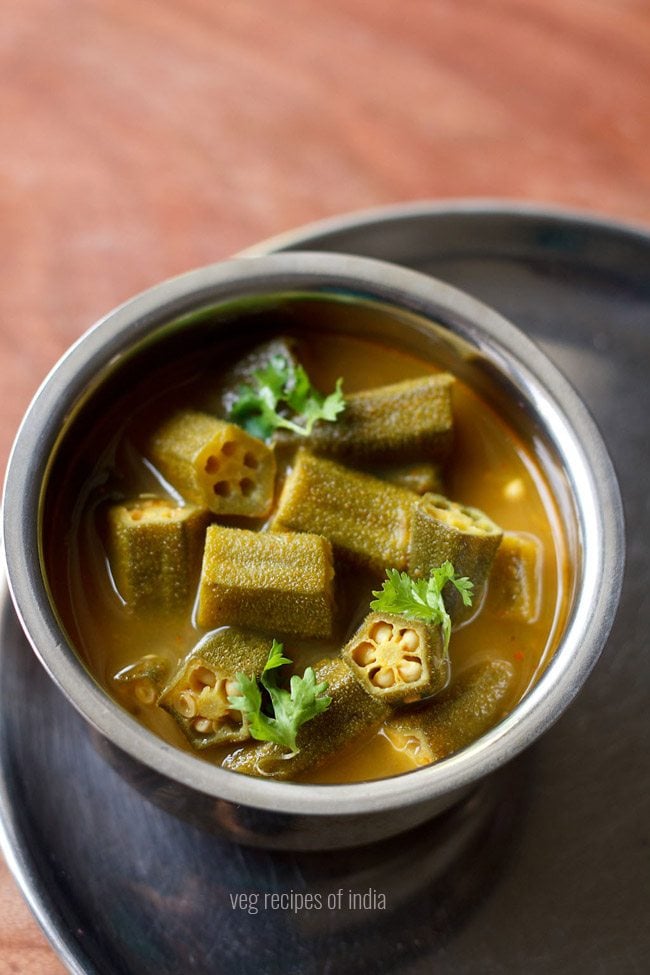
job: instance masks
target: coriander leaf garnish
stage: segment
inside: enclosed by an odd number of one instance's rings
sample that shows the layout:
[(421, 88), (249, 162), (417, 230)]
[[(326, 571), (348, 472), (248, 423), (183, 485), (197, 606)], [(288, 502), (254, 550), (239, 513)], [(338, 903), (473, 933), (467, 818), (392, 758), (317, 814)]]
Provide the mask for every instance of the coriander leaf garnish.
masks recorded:
[(327, 682), (317, 683), (314, 669), (307, 666), (302, 677), (295, 675), (291, 677), (289, 691), (277, 686), (274, 671), (281, 666), (292, 662), (284, 653), (283, 644), (274, 639), (269, 654), (259, 681), (269, 694), (274, 713), (271, 717), (262, 710), (263, 703), (261, 691), (257, 681), (243, 673), (237, 673), (236, 677), (240, 693), (227, 697), (231, 706), (240, 711), (248, 722), (251, 735), (257, 740), (274, 742), (290, 749), (291, 755), (299, 751), (296, 740), (297, 732), (302, 725), (327, 709), (332, 699), (324, 694), (328, 686)]
[(456, 576), (452, 563), (447, 561), (433, 571), (428, 579), (413, 579), (407, 573), (392, 569), (387, 570), (387, 579), (380, 590), (371, 593), (377, 598), (370, 603), (370, 609), (381, 612), (393, 613), (422, 621), (429, 624), (440, 625), (442, 629), (445, 653), (447, 652), (451, 633), (451, 620), (445, 608), (442, 592), (447, 583), (453, 584), (460, 594), (464, 605), (471, 607), (473, 584), (469, 578)]
[(261, 439), (268, 440), (277, 428), (287, 429), (301, 436), (309, 436), (317, 420), (334, 422), (345, 407), (345, 402), (342, 390), (342, 379), (338, 379), (333, 393), (325, 397), (312, 385), (304, 368), (281, 355), (273, 355), (266, 367), (253, 372), (253, 385), (243, 385), (239, 387), (238, 395), (229, 412), (229, 417), (251, 434)]

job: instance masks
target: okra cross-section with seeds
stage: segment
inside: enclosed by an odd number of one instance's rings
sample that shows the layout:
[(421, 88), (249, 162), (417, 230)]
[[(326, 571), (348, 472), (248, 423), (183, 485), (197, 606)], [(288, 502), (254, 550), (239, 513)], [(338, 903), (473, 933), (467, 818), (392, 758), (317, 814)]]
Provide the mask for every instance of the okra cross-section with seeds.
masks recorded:
[(266, 445), (237, 426), (203, 413), (183, 409), (173, 414), (150, 436), (145, 449), (146, 454), (167, 481), (188, 501), (204, 506), (217, 515), (239, 516), (255, 518), (267, 516), (273, 504), (276, 468), (274, 454)]
[(376, 612), (369, 614), (342, 652), (343, 657), (352, 669), (355, 675), (369, 694), (393, 706), (409, 704), (434, 695), (445, 687), (449, 679), (449, 661), (444, 649), (440, 626), (433, 626), (395, 614)]
[(326, 682), (331, 703), (326, 710), (301, 726), (297, 735), (298, 752), (293, 753), (272, 742), (247, 745), (227, 756), (222, 764), (224, 768), (250, 775), (282, 779), (293, 779), (310, 769), (317, 767), (365, 734), (370, 734), (378, 728), (390, 712), (385, 702), (375, 699), (368, 694), (341, 657), (317, 663), (314, 668), (317, 683)]
[(350, 562), (382, 573), (386, 566), (405, 568), (413, 509), (418, 497), (414, 493), (360, 472), (352, 470), (327, 458), (317, 457), (302, 447), (296, 454), (293, 467), (286, 480), (271, 525), (271, 531), (292, 531), (316, 533), (329, 539), (338, 555)]
[(488, 595), (486, 608), (499, 617), (523, 623), (533, 622), (539, 615), (541, 585), (541, 568), (543, 557), (541, 542), (533, 535), (521, 533), (505, 533), (496, 554), (490, 575)]
[(212, 525), (207, 530), (200, 584), (197, 620), (200, 626), (210, 628), (226, 625), (246, 625), (271, 633), (294, 634), (306, 637), (328, 637), (332, 631), (334, 607), (332, 547), (326, 539), (315, 534), (258, 532)]
[(146, 654), (139, 660), (125, 667), (113, 676), (113, 680), (116, 684), (119, 691), (130, 698), (136, 703), (146, 706), (151, 706), (155, 704), (171, 668), (169, 660), (157, 654)]
[[(470, 578), (474, 586), (474, 608), (479, 605), (479, 596), (489, 573), (493, 560), (502, 538), (502, 530), (486, 515), (478, 509), (458, 503), (438, 494), (425, 494), (414, 505), (412, 527), (408, 555), (409, 573), (416, 577), (427, 577), (432, 570), (446, 561), (452, 562), (457, 575)], [(448, 585), (444, 591), (445, 606), (453, 622), (460, 622), (472, 613), (472, 609), (464, 605), (461, 596), (453, 587)]]
[(347, 395), (345, 409), (334, 424), (317, 423), (311, 434), (310, 445), (315, 452), (352, 461), (380, 461), (417, 460), (425, 456), (432, 460), (442, 460), (448, 455), (453, 439), (453, 415), (450, 395), (455, 378), (446, 372), (400, 382)]
[(248, 726), (240, 711), (231, 707), (227, 696), (237, 693), (237, 673), (244, 672), (256, 677), (261, 674), (268, 655), (269, 640), (252, 631), (233, 627), (225, 627), (206, 636), (182, 663), (160, 696), (159, 705), (172, 715), (194, 748), (201, 749), (223, 743), (245, 741), (249, 736)]
[(180, 506), (173, 502), (159, 498), (143, 497), (112, 505), (107, 512), (107, 547), (112, 578), (120, 596), (129, 607), (146, 610), (173, 610), (186, 603), (195, 590), (200, 564), (208, 512), (193, 505)]
[(460, 674), (453, 684), (427, 705), (392, 717), (384, 726), (384, 733), (396, 749), (408, 753), (416, 765), (424, 765), (439, 761), (465, 747), (495, 725), (507, 712), (508, 696), (514, 682), (513, 666), (506, 660), (492, 660), (477, 664)]

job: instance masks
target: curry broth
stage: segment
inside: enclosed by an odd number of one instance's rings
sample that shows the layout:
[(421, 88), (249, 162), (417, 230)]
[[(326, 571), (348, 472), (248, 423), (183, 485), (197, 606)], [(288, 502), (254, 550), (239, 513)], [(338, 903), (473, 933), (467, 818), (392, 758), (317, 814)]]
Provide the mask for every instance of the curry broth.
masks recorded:
[[(79, 652), (101, 685), (150, 729), (185, 752), (192, 749), (171, 716), (159, 708), (127, 704), (113, 677), (146, 654), (158, 654), (176, 666), (206, 632), (197, 626), (191, 602), (179, 612), (139, 616), (124, 604), (112, 579), (103, 539), (106, 503), (147, 492), (180, 500), (139, 451), (143, 435), (172, 403), (199, 405), (209, 399), (214, 377), (211, 367), (190, 364), (177, 370), (180, 378), (167, 389), (164, 379), (140, 398), (141, 406), (106, 439), (91, 437), (95, 461), (72, 513), (70, 528), (50, 580), (63, 622)], [(500, 619), (482, 610), (454, 630), (450, 646), (452, 677), (479, 660), (490, 658), (510, 661), (516, 673), (505, 707), (510, 711), (528, 690), (552, 656), (566, 609), (567, 567), (563, 536), (552, 495), (536, 458), (501, 419), (462, 382), (454, 386), (455, 446), (444, 472), (446, 495), (483, 510), (506, 531), (533, 533), (542, 549), (541, 586), (538, 617), (526, 623)], [(401, 350), (350, 336), (321, 333), (316, 338), (299, 341), (299, 357), (317, 388), (330, 390), (341, 375), (346, 393), (371, 388), (437, 371), (429, 364)], [(285, 649), (298, 671), (323, 656), (337, 654), (357, 622), (367, 611), (372, 589), (381, 585), (375, 577), (337, 569), (337, 598), (343, 619), (331, 640), (285, 639)], [(383, 777), (414, 769), (413, 760), (394, 748), (380, 730), (301, 779), (314, 782), (344, 782)], [(218, 764), (230, 749), (220, 746), (199, 754), (202, 759)], [(251, 522), (229, 519), (228, 523), (251, 528)], [(489, 584), (483, 607), (491, 598)]]

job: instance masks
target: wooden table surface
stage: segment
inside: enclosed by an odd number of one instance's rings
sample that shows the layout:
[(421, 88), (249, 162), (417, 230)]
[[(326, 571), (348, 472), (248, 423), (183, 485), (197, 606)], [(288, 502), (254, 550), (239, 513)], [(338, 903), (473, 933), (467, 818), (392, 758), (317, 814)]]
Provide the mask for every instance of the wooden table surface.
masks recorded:
[[(0, 465), (3, 470), (15, 428), (38, 383), (68, 345), (102, 314), (134, 293), (170, 275), (223, 258), (264, 237), (322, 217), (382, 204), (421, 199), (500, 197), (573, 206), (650, 225), (650, 3), (637, 0), (291, 0), (4, 0), (0, 33), (0, 225), (4, 242), (0, 273)], [(28, 911), (6, 867), (0, 868), (0, 974), (50, 975), (64, 970)]]

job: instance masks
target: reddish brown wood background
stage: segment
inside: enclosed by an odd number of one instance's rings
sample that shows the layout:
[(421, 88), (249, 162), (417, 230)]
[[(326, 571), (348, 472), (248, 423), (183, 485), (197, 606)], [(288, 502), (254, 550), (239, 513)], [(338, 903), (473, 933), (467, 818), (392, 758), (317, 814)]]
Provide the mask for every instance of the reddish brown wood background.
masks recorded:
[[(14, 430), (39, 381), (73, 339), (115, 304), (164, 277), (224, 257), (264, 237), (322, 217), (374, 205), (428, 198), (495, 196), (571, 205), (650, 225), (650, 3), (641, 0), (304, 0), (4, 0), (0, 25), (0, 225), (3, 249), (0, 265), (0, 466), (3, 470)], [(0, 974), (50, 975), (63, 970), (29, 913), (6, 867), (0, 868)]]

